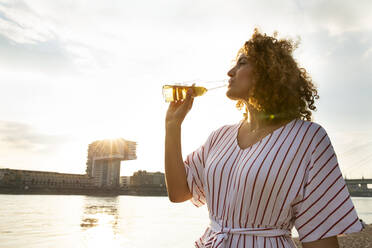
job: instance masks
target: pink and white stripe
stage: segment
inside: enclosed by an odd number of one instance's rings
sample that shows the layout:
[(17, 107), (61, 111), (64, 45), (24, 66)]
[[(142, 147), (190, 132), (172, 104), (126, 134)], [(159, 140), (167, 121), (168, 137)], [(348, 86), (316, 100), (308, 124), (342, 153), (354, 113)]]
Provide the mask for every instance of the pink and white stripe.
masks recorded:
[[(198, 207), (207, 204), (209, 212), (211, 223), (219, 223), (220, 231), (210, 225), (205, 232), (195, 243), (195, 247), (223, 247), (227, 248), (264, 247), (270, 248), (295, 247), (294, 243), (288, 234), (294, 226), (298, 230), (300, 241), (309, 242), (344, 233), (359, 232), (363, 227), (359, 220), (343, 178), (338, 164), (336, 155), (326, 131), (317, 123), (296, 119), (275, 130), (256, 143), (244, 149), (240, 148), (237, 141), (237, 135), (242, 122), (234, 125), (226, 125), (212, 132), (205, 143), (195, 151), (188, 155), (184, 163), (187, 176), (188, 185), (193, 195), (191, 202)], [(278, 233), (286, 233), (281, 235), (274, 235), (266, 230), (274, 230)]]

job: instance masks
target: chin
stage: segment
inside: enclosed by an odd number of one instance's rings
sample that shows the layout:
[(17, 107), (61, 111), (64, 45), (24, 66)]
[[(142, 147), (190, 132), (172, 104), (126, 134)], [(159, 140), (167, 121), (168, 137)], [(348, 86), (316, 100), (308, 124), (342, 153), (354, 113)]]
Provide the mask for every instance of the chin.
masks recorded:
[(233, 94), (235, 93), (231, 90), (231, 88), (227, 90), (226, 95), (229, 99), (234, 100), (242, 100), (242, 97), (237, 94)]
[(226, 95), (229, 99), (234, 100), (238, 100), (236, 99), (232, 96), (230, 94), (226, 93)]

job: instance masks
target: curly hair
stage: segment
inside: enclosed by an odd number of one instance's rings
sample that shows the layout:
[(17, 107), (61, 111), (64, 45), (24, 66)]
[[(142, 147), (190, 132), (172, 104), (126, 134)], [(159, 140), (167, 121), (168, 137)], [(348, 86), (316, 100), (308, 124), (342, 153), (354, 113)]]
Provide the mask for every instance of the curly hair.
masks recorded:
[[(238, 52), (237, 58), (243, 54), (253, 61), (254, 66), (253, 73), (256, 83), (252, 90), (253, 94), (248, 100), (248, 104), (259, 112), (263, 116), (272, 122), (276, 122), (298, 118), (309, 121), (313, 118), (310, 110), (317, 110), (314, 105), (315, 99), (319, 98), (316, 87), (314, 85), (311, 78), (304, 68), (300, 68), (293, 57), (292, 53), (298, 46), (299, 42), (295, 42), (291, 39), (277, 39), (277, 32), (275, 31), (273, 37), (261, 34), (256, 27), (251, 39), (245, 42), (244, 46)], [(239, 100), (235, 106), (240, 110), (245, 106), (247, 111), (244, 115), (246, 120), (248, 113), (248, 108), (242, 100)]]

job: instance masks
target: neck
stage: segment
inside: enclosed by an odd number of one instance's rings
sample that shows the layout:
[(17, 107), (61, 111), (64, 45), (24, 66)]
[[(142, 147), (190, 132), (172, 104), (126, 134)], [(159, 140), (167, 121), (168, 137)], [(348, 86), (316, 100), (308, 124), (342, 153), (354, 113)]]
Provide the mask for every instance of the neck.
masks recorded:
[(261, 129), (270, 125), (270, 122), (264, 119), (259, 117), (259, 115), (254, 115), (250, 112), (248, 115), (249, 118), (246, 120), (246, 124), (249, 124), (251, 130), (257, 130)]
[(258, 111), (252, 107), (247, 109), (248, 111), (248, 118), (244, 121), (246, 125), (249, 125), (251, 131), (253, 130), (257, 130), (264, 129), (268, 127), (277, 126), (275, 125), (280, 125), (286, 121), (284, 120), (276, 120), (271, 117), (271, 116), (266, 114), (262, 111)]

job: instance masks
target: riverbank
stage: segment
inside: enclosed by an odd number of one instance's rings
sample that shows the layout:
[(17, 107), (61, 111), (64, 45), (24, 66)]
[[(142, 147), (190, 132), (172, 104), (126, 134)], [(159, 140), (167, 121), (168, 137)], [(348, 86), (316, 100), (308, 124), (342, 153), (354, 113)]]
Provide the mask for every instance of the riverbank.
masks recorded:
[[(340, 248), (372, 248), (372, 224), (367, 224), (365, 229), (362, 231), (357, 233), (353, 233), (344, 235), (340, 235), (339, 234), (338, 239), (340, 246)], [(302, 248), (302, 246), (298, 238), (294, 238), (293, 240), (294, 240), (298, 248)]]
[(80, 195), (103, 196), (114, 196), (123, 195), (146, 196), (167, 196), (167, 192), (166, 188), (162, 187), (163, 188), (157, 187), (142, 187), (136, 186), (138, 187), (132, 187), (117, 189), (112, 189), (90, 188), (72, 189), (50, 188), (33, 188), (27, 189), (10, 188), (0, 187), (0, 194), (8, 194), (29, 195), (27, 194), (34, 195)]

